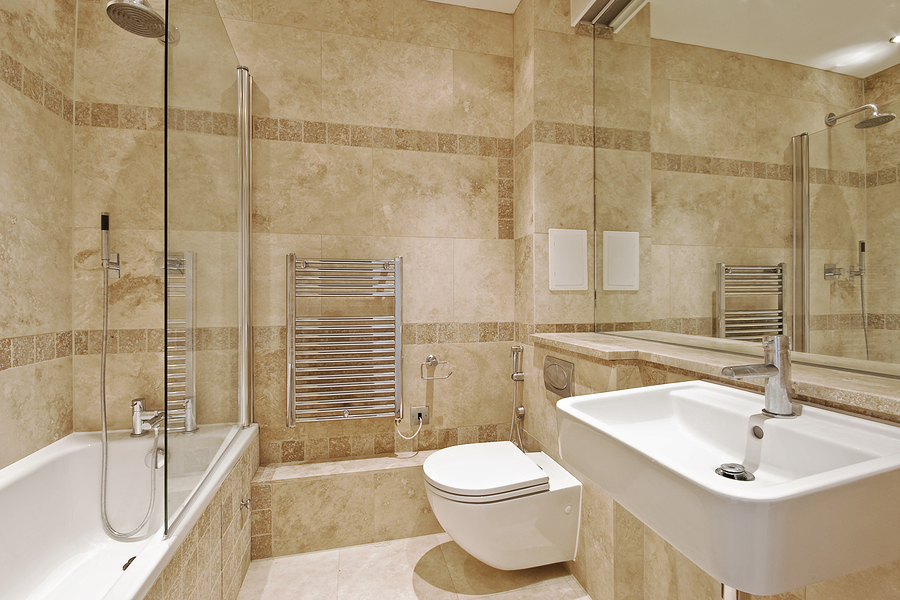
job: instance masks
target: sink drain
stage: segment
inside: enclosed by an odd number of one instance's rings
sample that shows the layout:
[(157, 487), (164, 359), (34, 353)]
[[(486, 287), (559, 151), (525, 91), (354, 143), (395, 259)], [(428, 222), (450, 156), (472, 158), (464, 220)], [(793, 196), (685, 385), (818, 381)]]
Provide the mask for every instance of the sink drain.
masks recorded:
[(729, 479), (740, 481), (753, 481), (755, 478), (753, 474), (746, 471), (745, 467), (743, 465), (735, 463), (724, 463), (714, 471), (719, 475)]

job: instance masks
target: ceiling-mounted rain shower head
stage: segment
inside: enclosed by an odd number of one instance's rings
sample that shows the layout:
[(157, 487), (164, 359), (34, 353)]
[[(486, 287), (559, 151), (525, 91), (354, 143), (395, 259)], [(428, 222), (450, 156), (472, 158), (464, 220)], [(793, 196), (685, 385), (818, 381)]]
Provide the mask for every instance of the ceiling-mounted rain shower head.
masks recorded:
[[(165, 44), (166, 32), (166, 26), (165, 19), (158, 13), (144, 0), (111, 0), (107, 3), (106, 11), (111, 20), (120, 27), (129, 32), (143, 37), (156, 38)], [(169, 31), (169, 42), (178, 42), (178, 34), (176, 28)]]
[(833, 113), (829, 113), (825, 119), (826, 125), (830, 127), (834, 126), (840, 119), (865, 110), (872, 110), (873, 114), (855, 124), (856, 129), (865, 129), (882, 125), (887, 123), (895, 119), (896, 115), (892, 113), (879, 113), (876, 105), (872, 104), (867, 104), (837, 116)]

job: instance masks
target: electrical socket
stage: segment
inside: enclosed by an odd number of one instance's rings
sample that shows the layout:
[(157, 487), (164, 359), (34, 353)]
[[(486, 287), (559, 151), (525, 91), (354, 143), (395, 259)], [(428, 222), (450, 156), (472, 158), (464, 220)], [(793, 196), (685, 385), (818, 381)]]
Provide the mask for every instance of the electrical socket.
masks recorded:
[(418, 425), (419, 415), (421, 415), (423, 425), (427, 425), (429, 422), (429, 409), (426, 405), (421, 407), (414, 407), (410, 408), (410, 420), (413, 425)]

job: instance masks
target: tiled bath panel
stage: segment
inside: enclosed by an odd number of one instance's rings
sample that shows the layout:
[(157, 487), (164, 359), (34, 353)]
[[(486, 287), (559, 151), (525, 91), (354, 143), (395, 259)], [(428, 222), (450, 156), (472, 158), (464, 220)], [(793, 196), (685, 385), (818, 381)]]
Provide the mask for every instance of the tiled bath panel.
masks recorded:
[(483, 598), (502, 600), (591, 600), (574, 578), (559, 564), (517, 571), (500, 571), (487, 566), (468, 555), (444, 533), (255, 561), (251, 563), (239, 595), (238, 600), (331, 600), (383, 599), (388, 600), (457, 600)]

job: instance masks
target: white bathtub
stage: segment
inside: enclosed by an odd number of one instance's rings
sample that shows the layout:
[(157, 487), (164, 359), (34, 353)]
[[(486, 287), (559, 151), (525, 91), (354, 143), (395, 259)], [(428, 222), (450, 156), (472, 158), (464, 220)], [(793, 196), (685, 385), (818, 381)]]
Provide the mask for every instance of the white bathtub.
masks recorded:
[[(100, 518), (100, 493), (101, 449), (99, 433), (74, 433), (0, 471), (0, 600), (125, 600), (142, 598), (149, 590), (231, 470), (258, 435), (256, 424), (244, 430), (226, 426), (205, 426), (194, 436), (169, 435), (170, 491), (170, 537), (163, 539), (163, 470), (157, 472), (157, 500), (150, 521), (135, 541), (118, 542), (105, 535)], [(149, 500), (150, 476), (144, 460), (153, 446), (152, 434), (134, 440), (126, 432), (110, 432), (107, 510), (112, 527), (125, 532), (140, 524)], [(222, 455), (212, 469), (204, 469), (214, 453)], [(197, 494), (185, 508), (183, 502), (196, 487)], [(122, 567), (132, 557), (136, 557), (125, 571)]]

